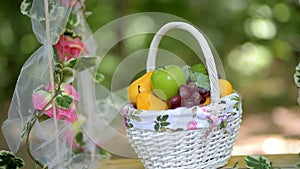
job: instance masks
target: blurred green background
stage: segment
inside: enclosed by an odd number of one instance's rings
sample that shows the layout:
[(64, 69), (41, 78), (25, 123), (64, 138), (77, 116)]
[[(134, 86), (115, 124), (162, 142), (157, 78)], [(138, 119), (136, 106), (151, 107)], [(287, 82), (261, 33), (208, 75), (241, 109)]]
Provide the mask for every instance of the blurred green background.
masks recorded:
[[(295, 67), (299, 62), (300, 54), (300, 13), (299, 2), (295, 0), (228, 0), (224, 1), (216, 0), (111, 0), (86, 0), (86, 9), (93, 13), (86, 19), (92, 30), (96, 31), (104, 25), (116, 19), (129, 14), (144, 12), (157, 12), (168, 13), (186, 19), (202, 30), (207, 36), (215, 47), (222, 61), (226, 74), (226, 78), (231, 81), (235, 89), (243, 95), (244, 118), (251, 114), (270, 113), (278, 107), (299, 112), (299, 108), (297, 104), (297, 88), (293, 79)], [(21, 0), (11, 0), (9, 1), (1, 1), (0, 10), (0, 78), (0, 120), (1, 124), (7, 117), (7, 111), (20, 70), (27, 58), (40, 46), (32, 32), (30, 19), (19, 12)], [(111, 56), (106, 61), (106, 65), (102, 70), (108, 80), (112, 76), (113, 68), (129, 53), (124, 53), (123, 49), (127, 47), (125, 41), (111, 51)], [(135, 44), (149, 45), (150, 39), (139, 40), (135, 39)], [(2, 135), (0, 149), (7, 149)], [(181, 49), (178, 55), (188, 55), (188, 51)], [(109, 81), (104, 83), (108, 85)]]

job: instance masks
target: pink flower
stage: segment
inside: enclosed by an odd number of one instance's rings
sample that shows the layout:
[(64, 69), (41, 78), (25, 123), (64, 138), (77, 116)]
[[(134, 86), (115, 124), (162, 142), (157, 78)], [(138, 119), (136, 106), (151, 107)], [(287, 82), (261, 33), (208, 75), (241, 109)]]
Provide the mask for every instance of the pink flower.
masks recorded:
[(73, 58), (78, 58), (82, 52), (88, 53), (85, 44), (82, 42), (81, 42), (80, 38), (74, 38), (70, 36), (66, 35), (61, 35), (57, 44), (54, 45), (57, 50), (59, 58), (59, 61), (62, 62), (67, 61)]
[(79, 0), (60, 0), (61, 5), (64, 6), (69, 7), (73, 7), (78, 1)]
[(197, 122), (193, 120), (194, 121), (189, 121), (187, 124), (188, 131), (189, 130), (193, 130), (197, 129)]
[(32, 98), (33, 106), (34, 106), (36, 110), (40, 111), (44, 109), (46, 105), (50, 102), (51, 98), (51, 93), (48, 92), (43, 90), (40, 90), (35, 93), (33, 93)]
[[(63, 83), (59, 92), (59, 93), (54, 100), (56, 102), (54, 102), (56, 110), (56, 118), (59, 119), (65, 119), (68, 121), (73, 122), (77, 120), (76, 109), (76, 103), (79, 99), (80, 98), (79, 93), (75, 90), (73, 86), (69, 84)], [(32, 99), (33, 105), (36, 110), (40, 111), (44, 110), (46, 115), (50, 117), (54, 117), (53, 108), (53, 107), (52, 103), (48, 103), (51, 101), (51, 89), (50, 85), (48, 85), (44, 88), (47, 90), (40, 90), (36, 92), (32, 95)]]

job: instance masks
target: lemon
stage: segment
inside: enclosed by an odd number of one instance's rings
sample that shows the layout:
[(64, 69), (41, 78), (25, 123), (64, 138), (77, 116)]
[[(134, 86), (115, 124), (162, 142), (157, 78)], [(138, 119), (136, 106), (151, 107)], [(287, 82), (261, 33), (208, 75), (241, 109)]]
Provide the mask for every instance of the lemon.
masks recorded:
[(218, 83), (220, 92), (220, 96), (221, 98), (231, 94), (233, 93), (233, 88), (231, 84), (228, 80), (222, 79), (218, 79)]

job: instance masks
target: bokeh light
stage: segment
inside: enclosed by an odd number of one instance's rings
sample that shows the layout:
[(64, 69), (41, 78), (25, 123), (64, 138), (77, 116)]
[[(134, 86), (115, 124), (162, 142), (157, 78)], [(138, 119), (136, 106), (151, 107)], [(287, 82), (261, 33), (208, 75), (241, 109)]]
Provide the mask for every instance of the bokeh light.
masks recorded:
[(269, 69), (268, 68), (272, 62), (273, 58), (272, 55), (268, 49), (263, 46), (248, 42), (234, 49), (229, 53), (226, 61), (229, 66), (238, 72), (246, 76), (254, 76), (258, 74), (266, 73), (267, 72), (263, 70)]

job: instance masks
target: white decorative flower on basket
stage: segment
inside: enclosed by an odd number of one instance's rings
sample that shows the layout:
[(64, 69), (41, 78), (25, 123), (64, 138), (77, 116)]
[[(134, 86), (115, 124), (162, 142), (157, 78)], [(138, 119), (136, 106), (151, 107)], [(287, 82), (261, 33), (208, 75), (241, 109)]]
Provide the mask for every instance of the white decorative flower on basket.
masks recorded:
[(218, 76), (213, 55), (207, 42), (202, 34), (195, 28), (189, 24), (181, 22), (173, 22), (165, 24), (156, 34), (150, 46), (147, 63), (147, 70), (148, 72), (154, 69), (158, 46), (162, 36), (172, 29), (182, 29), (192, 34), (196, 39), (200, 46), (205, 58), (205, 62), (209, 76), (210, 90), (210, 96), (211, 100), (210, 104), (202, 106), (194, 106), (189, 108), (185, 107), (180, 107), (175, 109), (161, 110), (158, 111), (154, 110), (144, 111), (146, 110), (138, 110), (130, 104), (124, 108), (124, 115), (127, 134), (132, 146), (147, 169), (155, 169), (162, 168), (166, 169), (209, 168), (218, 168), (226, 165), (229, 158), (238, 133), (240, 126), (242, 114), (241, 102), (241, 98), (239, 94), (235, 92), (225, 97), (220, 98), (220, 92), (218, 82)]

